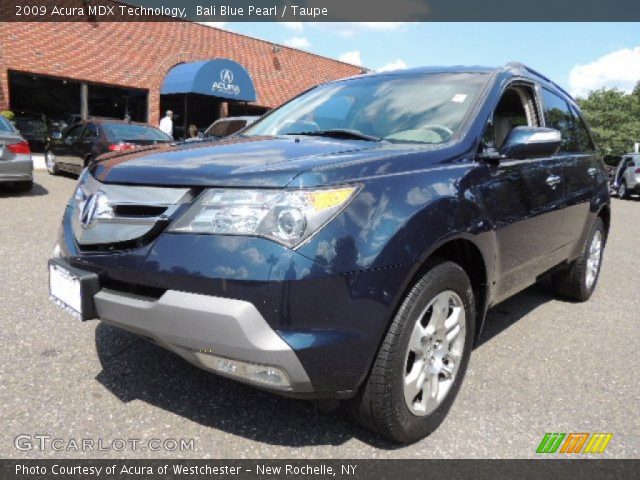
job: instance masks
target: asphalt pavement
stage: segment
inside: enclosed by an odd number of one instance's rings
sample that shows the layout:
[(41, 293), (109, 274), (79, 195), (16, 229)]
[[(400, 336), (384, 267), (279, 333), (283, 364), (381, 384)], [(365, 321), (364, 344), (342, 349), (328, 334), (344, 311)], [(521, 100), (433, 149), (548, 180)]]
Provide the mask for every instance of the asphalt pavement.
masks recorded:
[[(342, 412), (322, 412), (304, 402), (282, 398), (200, 371), (173, 354), (115, 328), (94, 321), (81, 323), (48, 301), (47, 260), (52, 252), (64, 207), (76, 184), (75, 178), (36, 173), (34, 190), (27, 195), (0, 189), (0, 457), (29, 458), (158, 458), (181, 457), (233, 458), (495, 458), (532, 457), (545, 432), (610, 432), (614, 435), (602, 457), (640, 458), (640, 250), (640, 199), (613, 202), (612, 227), (598, 289), (588, 303), (578, 304), (554, 299), (545, 285), (534, 286), (491, 310), (484, 333), (472, 356), (467, 376), (449, 416), (435, 433), (414, 445), (397, 447), (354, 425)], [(184, 448), (173, 448), (182, 439)]]

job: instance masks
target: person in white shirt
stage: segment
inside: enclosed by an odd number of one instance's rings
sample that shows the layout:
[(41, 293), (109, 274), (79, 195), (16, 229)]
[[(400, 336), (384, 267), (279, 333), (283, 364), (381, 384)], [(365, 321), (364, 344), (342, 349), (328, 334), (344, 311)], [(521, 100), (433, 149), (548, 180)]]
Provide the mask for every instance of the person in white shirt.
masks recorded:
[(159, 129), (166, 134), (173, 138), (173, 120), (172, 122), (173, 112), (167, 109), (165, 117), (162, 118), (159, 125)]

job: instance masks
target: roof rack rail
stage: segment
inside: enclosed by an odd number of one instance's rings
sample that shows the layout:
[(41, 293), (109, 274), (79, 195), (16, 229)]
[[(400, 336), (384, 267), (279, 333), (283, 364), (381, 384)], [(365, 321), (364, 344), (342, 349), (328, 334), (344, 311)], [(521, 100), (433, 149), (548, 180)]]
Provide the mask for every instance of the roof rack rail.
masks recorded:
[(509, 67), (520, 68), (525, 70), (545, 80), (553, 85), (561, 91), (571, 99), (573, 100), (573, 96), (563, 88), (555, 82), (546, 76), (542, 74), (536, 70), (520, 62), (514, 61), (508, 63), (504, 66)]

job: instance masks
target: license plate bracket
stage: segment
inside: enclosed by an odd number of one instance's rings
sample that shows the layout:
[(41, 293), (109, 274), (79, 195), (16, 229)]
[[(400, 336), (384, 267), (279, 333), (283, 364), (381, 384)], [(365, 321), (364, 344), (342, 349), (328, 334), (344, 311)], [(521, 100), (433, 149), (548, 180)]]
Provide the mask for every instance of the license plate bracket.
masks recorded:
[(54, 258), (49, 260), (48, 266), (49, 270), (49, 291), (51, 300), (59, 306), (73, 315), (83, 321), (97, 319), (97, 313), (94, 300), (94, 296), (100, 290), (99, 278), (96, 273), (86, 271), (73, 267), (63, 260), (58, 258)]

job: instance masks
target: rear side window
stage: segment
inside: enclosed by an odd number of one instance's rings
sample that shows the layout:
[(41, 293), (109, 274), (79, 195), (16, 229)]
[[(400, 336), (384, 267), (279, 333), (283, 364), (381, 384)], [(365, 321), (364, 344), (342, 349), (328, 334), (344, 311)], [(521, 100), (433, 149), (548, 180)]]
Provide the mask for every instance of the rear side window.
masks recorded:
[(578, 151), (583, 152), (590, 152), (595, 150), (595, 148), (587, 129), (587, 128), (582, 118), (576, 109), (572, 107), (571, 110), (574, 116), (575, 128), (575, 134), (577, 143)]
[(577, 139), (574, 130), (574, 119), (569, 106), (564, 100), (555, 94), (543, 88), (542, 87), (541, 92), (544, 108), (545, 123), (548, 128), (552, 128), (560, 131), (562, 138), (562, 145), (560, 151), (565, 152), (577, 151)]
[(88, 124), (85, 130), (84, 134), (84, 138), (93, 138), (98, 137), (98, 130), (95, 124)]
[(5, 118), (1, 116), (0, 117), (0, 132), (8, 132), (13, 133), (15, 130), (10, 122)]

